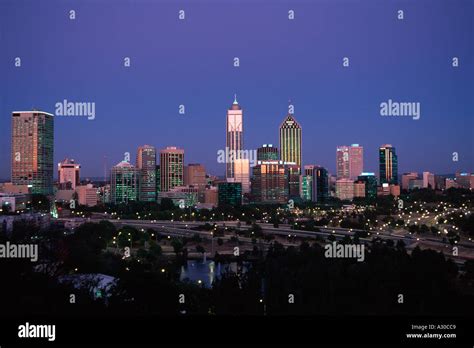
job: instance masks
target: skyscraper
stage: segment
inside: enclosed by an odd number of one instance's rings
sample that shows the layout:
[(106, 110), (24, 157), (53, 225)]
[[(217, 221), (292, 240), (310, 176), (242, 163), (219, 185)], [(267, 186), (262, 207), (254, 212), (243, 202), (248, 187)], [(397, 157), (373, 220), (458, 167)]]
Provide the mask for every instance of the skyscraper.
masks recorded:
[(138, 197), (138, 190), (139, 172), (137, 168), (126, 161), (122, 161), (115, 166), (111, 168), (111, 202), (115, 204), (123, 203), (127, 203), (130, 201), (136, 201)]
[(286, 164), (293, 164), (301, 168), (302, 158), (302, 129), (300, 125), (296, 120), (293, 114), (289, 113), (288, 114), (280, 125), (279, 132), (280, 154), (280, 159)]
[(379, 149), (379, 166), (380, 184), (386, 183), (391, 184), (398, 184), (398, 160), (395, 147), (389, 144), (384, 144)]
[(236, 95), (235, 94), (233, 105), (227, 110), (226, 125), (226, 149), (230, 155), (231, 158), (226, 158), (226, 178), (234, 178), (235, 172), (235, 165), (234, 160), (241, 158), (243, 147), (243, 113), (242, 109), (238, 103)]
[(253, 167), (253, 174), (251, 190), (252, 192), (252, 200), (256, 202), (267, 203), (287, 203), (288, 197), (288, 182), (287, 171), (282, 161), (258, 161), (256, 166)]
[(338, 178), (348, 178), (354, 180), (362, 173), (363, 169), (363, 147), (358, 144), (353, 144), (350, 146), (338, 146), (336, 153), (336, 172)]
[(311, 192), (311, 201), (320, 203), (324, 202), (328, 199), (329, 195), (329, 175), (327, 169), (321, 166), (315, 165), (305, 165), (304, 168), (304, 175), (312, 177), (311, 184), (312, 185)]
[(139, 200), (146, 202), (156, 202), (156, 150), (154, 146), (146, 145), (138, 147), (136, 161), (136, 166), (139, 172)]
[(40, 194), (51, 195), (53, 192), (53, 163), (54, 141), (54, 120), (53, 115), (45, 112), (37, 111), (16, 111), (12, 113), (12, 183), (16, 185), (31, 185), (31, 192)]
[(177, 186), (183, 186), (184, 180), (184, 150), (176, 147), (168, 147), (160, 151), (160, 177), (161, 183), (160, 187), (162, 192), (166, 192)]
[(58, 174), (59, 188), (65, 190), (63, 189), (67, 189), (74, 190), (80, 183), (80, 165), (75, 163), (76, 162), (72, 159), (65, 158), (62, 162), (58, 163)]

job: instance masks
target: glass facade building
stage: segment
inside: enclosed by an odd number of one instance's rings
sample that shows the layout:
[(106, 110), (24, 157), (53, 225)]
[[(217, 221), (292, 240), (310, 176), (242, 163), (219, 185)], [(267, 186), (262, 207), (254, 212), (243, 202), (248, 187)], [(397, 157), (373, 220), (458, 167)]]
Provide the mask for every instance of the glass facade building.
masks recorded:
[(157, 200), (156, 191), (156, 151), (155, 147), (148, 145), (140, 146), (137, 151), (136, 166), (139, 172), (139, 200), (146, 202), (154, 202)]
[(253, 202), (266, 203), (287, 203), (288, 199), (288, 173), (282, 161), (257, 161), (257, 165), (253, 167), (253, 174), (251, 190), (251, 194)]
[(54, 115), (39, 111), (18, 111), (12, 113), (12, 172), (11, 179), (13, 184), (18, 185), (29, 185), (31, 188), (31, 193), (49, 195), (53, 194), (53, 173), (54, 167), (53, 163), (54, 145)]
[(118, 204), (123, 203), (127, 203), (130, 201), (136, 201), (138, 198), (138, 192), (139, 172), (137, 168), (126, 161), (122, 161), (111, 169), (111, 203)]
[(398, 185), (398, 158), (396, 154), (396, 150), (391, 144), (387, 144), (383, 145), (379, 148), (379, 167), (380, 183), (381, 185), (385, 183)]

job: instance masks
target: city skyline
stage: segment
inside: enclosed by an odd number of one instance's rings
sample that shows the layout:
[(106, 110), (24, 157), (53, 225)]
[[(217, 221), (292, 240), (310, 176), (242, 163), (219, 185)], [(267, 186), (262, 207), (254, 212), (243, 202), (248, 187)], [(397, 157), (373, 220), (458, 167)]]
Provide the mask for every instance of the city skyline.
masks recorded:
[[(340, 145), (336, 145), (336, 163), (334, 171), (329, 170), (329, 174), (337, 178), (349, 178), (354, 181), (361, 172), (371, 172), (364, 165), (365, 161), (364, 146), (357, 144), (351, 144), (350, 146)], [(266, 148), (272, 149), (272, 144), (262, 144), (258, 149), (249, 149), (242, 146), (230, 146), (227, 140), (226, 145), (230, 152), (235, 152), (235, 158), (229, 162), (225, 162), (224, 173), (212, 173), (206, 169), (206, 174), (215, 175), (219, 177), (226, 178), (233, 181), (234, 177), (227, 177), (226, 174), (230, 164), (232, 168), (238, 165), (242, 166), (241, 161), (245, 161), (248, 168), (254, 168), (245, 154), (240, 154), (240, 151), (246, 152), (253, 151), (257, 154), (260, 151)], [(130, 163), (140, 170), (141, 166), (139, 159), (141, 151), (145, 148), (150, 148), (156, 151), (157, 147), (146, 144), (136, 145), (136, 160), (134, 164), (130, 159), (130, 152), (126, 152), (121, 156), (126, 158), (119, 161), (118, 165), (123, 162)], [(241, 106), (237, 102), (235, 94), (234, 101), (231, 108), (228, 111), (227, 119), (226, 134), (229, 134), (229, 111), (233, 111), (233, 107), (237, 107), (240, 114), (240, 121), (239, 125), (241, 134), (239, 143), (243, 143), (242, 110)], [(12, 113), (14, 121), (16, 115), (44, 115), (55, 116), (47, 112), (39, 110), (33, 110), (29, 111), (16, 111)], [(377, 168), (378, 166), (377, 176), (380, 180), (382, 167), (381, 151), (387, 147), (397, 149), (390, 144), (383, 144), (379, 146), (378, 161)], [(401, 171), (395, 168), (395, 180), (398, 181), (398, 178), (407, 173), (412, 173), (423, 174), (427, 170), (415, 171)], [(103, 178), (106, 173), (105, 180), (110, 181), (110, 171), (115, 165), (112, 164), (102, 175), (94, 176), (89, 176), (89, 178)], [(296, 121), (293, 114), (288, 114), (279, 128), (281, 138), (282, 125), (290, 119)], [(185, 149), (174, 146), (165, 146), (158, 150), (165, 151), (171, 149), (178, 149), (185, 152)], [(184, 165), (196, 163), (203, 165), (203, 163), (192, 159), (182, 163)], [(464, 172), (470, 172), (465, 170), (457, 170), (456, 172), (446, 173), (434, 173), (438, 175), (452, 174)], [(352, 170), (352, 161), (356, 159), (355, 175), (349, 175)], [(302, 173), (303, 166), (311, 166), (310, 162), (301, 162), (301, 166), (297, 166)], [(11, 156), (11, 162), (16, 164), (14, 155), (15, 151), (12, 151)], [(53, 171), (53, 179), (60, 181), (59, 172), (56, 177)], [(57, 162), (58, 166), (64, 161), (71, 157), (66, 157), (62, 160)], [(298, 124), (300, 133), (299, 137), (301, 138), (302, 127)], [(285, 163), (294, 163), (292, 162), (286, 162), (280, 158), (277, 159)], [(398, 162), (395, 156), (396, 168), (398, 168)], [(281, 156), (280, 152), (276, 152), (276, 156)], [(219, 151), (223, 150), (219, 150), (215, 157), (219, 157)], [(240, 176), (236, 181), (241, 182)], [(320, 166), (319, 162), (312, 162)], [(280, 148), (273, 148), (278, 151)], [(347, 158), (343, 157), (347, 153)], [(321, 166), (327, 168), (331, 166)], [(238, 158), (239, 156), (246, 159)], [(82, 174), (82, 178), (86, 177)], [(300, 150), (302, 153), (303, 147)], [(158, 158), (156, 163), (159, 163)], [(13, 180), (13, 173), (11, 177)]]
[[(188, 159), (203, 164), (211, 174), (223, 175), (225, 166), (216, 162), (216, 153), (225, 143), (221, 125), (231, 97), (236, 93), (245, 112), (245, 148), (256, 149), (266, 143), (278, 144), (278, 127), (291, 99), (296, 117), (304, 129), (303, 146), (303, 164), (317, 163), (335, 173), (334, 149), (339, 145), (357, 143), (365, 148), (364, 171), (378, 172), (377, 148), (384, 143), (394, 144), (400, 159), (399, 173), (413, 171), (446, 174), (458, 171), (474, 172), (470, 93), (473, 89), (472, 43), (463, 39), (465, 32), (472, 30), (468, 14), (473, 5), (448, 7), (441, 1), (429, 2), (433, 10), (426, 14), (423, 1), (403, 5), (407, 17), (402, 21), (396, 20), (396, 1), (387, 7), (372, 1), (350, 4), (294, 3), (295, 21), (288, 21), (288, 5), (242, 4), (215, 4), (211, 13), (202, 5), (185, 3), (186, 20), (178, 20), (178, 5), (164, 3), (150, 4), (146, 7), (120, 3), (110, 13), (106, 2), (90, 5), (73, 2), (66, 4), (52, 1), (42, 5), (31, 2), (21, 14), (22, 21), (15, 15), (13, 2), (6, 1), (0, 4), (1, 28), (9, 28), (0, 38), (5, 49), (1, 57), (0, 109), (0, 179), (10, 178), (11, 145), (9, 140), (11, 111), (36, 108), (55, 114), (55, 104), (64, 100), (95, 103), (95, 118), (58, 116), (55, 123), (55, 164), (67, 157), (76, 159), (82, 166), (82, 177), (103, 177), (104, 155), (109, 169), (127, 153), (146, 143), (161, 149), (173, 144), (186, 150)], [(380, 104), (391, 100), (420, 102), (422, 116), (418, 119), (380, 116)], [(246, 26), (236, 28), (226, 25), (230, 18), (245, 18)], [(125, 18), (136, 23), (134, 29), (118, 26)], [(103, 15), (99, 31), (92, 19), (98, 14)], [(73, 22), (67, 16), (72, 5), (78, 17)], [(453, 56), (459, 57), (459, 66), (453, 69), (451, 62)], [(130, 57), (130, 68), (123, 67), (124, 57)], [(168, 37), (161, 34), (163, 28), (174, 34)], [(348, 67), (343, 66), (343, 57), (351, 59)], [(234, 67), (234, 57), (240, 58), (240, 67)], [(21, 67), (14, 66), (16, 57), (21, 58)], [(459, 154), (457, 163), (452, 160), (453, 151)], [(185, 106), (185, 114), (179, 114), (180, 105)], [(47, 56), (33, 52), (55, 52)], [(389, 33), (391, 40), (381, 40)], [(134, 40), (139, 33), (144, 40)]]

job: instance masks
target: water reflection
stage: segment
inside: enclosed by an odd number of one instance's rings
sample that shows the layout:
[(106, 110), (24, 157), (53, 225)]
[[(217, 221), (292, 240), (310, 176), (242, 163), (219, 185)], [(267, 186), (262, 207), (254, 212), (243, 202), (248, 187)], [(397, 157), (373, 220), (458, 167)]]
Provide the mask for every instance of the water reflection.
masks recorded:
[(222, 274), (228, 271), (237, 272), (241, 267), (244, 272), (247, 268), (246, 262), (240, 267), (237, 262), (225, 263), (215, 263), (214, 261), (206, 260), (208, 261), (198, 260), (188, 260), (186, 265), (181, 267), (180, 274), (180, 280), (182, 281), (187, 280), (193, 283), (202, 283), (205, 287), (210, 288), (214, 280)]

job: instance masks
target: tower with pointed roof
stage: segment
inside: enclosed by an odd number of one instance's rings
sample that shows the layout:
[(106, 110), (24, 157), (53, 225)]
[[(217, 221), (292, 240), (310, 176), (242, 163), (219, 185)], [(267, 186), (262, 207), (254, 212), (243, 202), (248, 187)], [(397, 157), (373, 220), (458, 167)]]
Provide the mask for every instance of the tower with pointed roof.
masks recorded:
[(301, 168), (302, 158), (302, 128), (294, 116), (293, 111), (292, 105), (290, 103), (289, 107), (289, 111), (280, 125), (279, 130), (280, 159), (285, 163), (289, 165), (294, 165)]
[(231, 106), (227, 111), (226, 122), (226, 152), (228, 155), (226, 159), (226, 179), (235, 179), (235, 160), (240, 160), (243, 148), (243, 112), (241, 107), (238, 103), (236, 94), (234, 96), (234, 100)]

